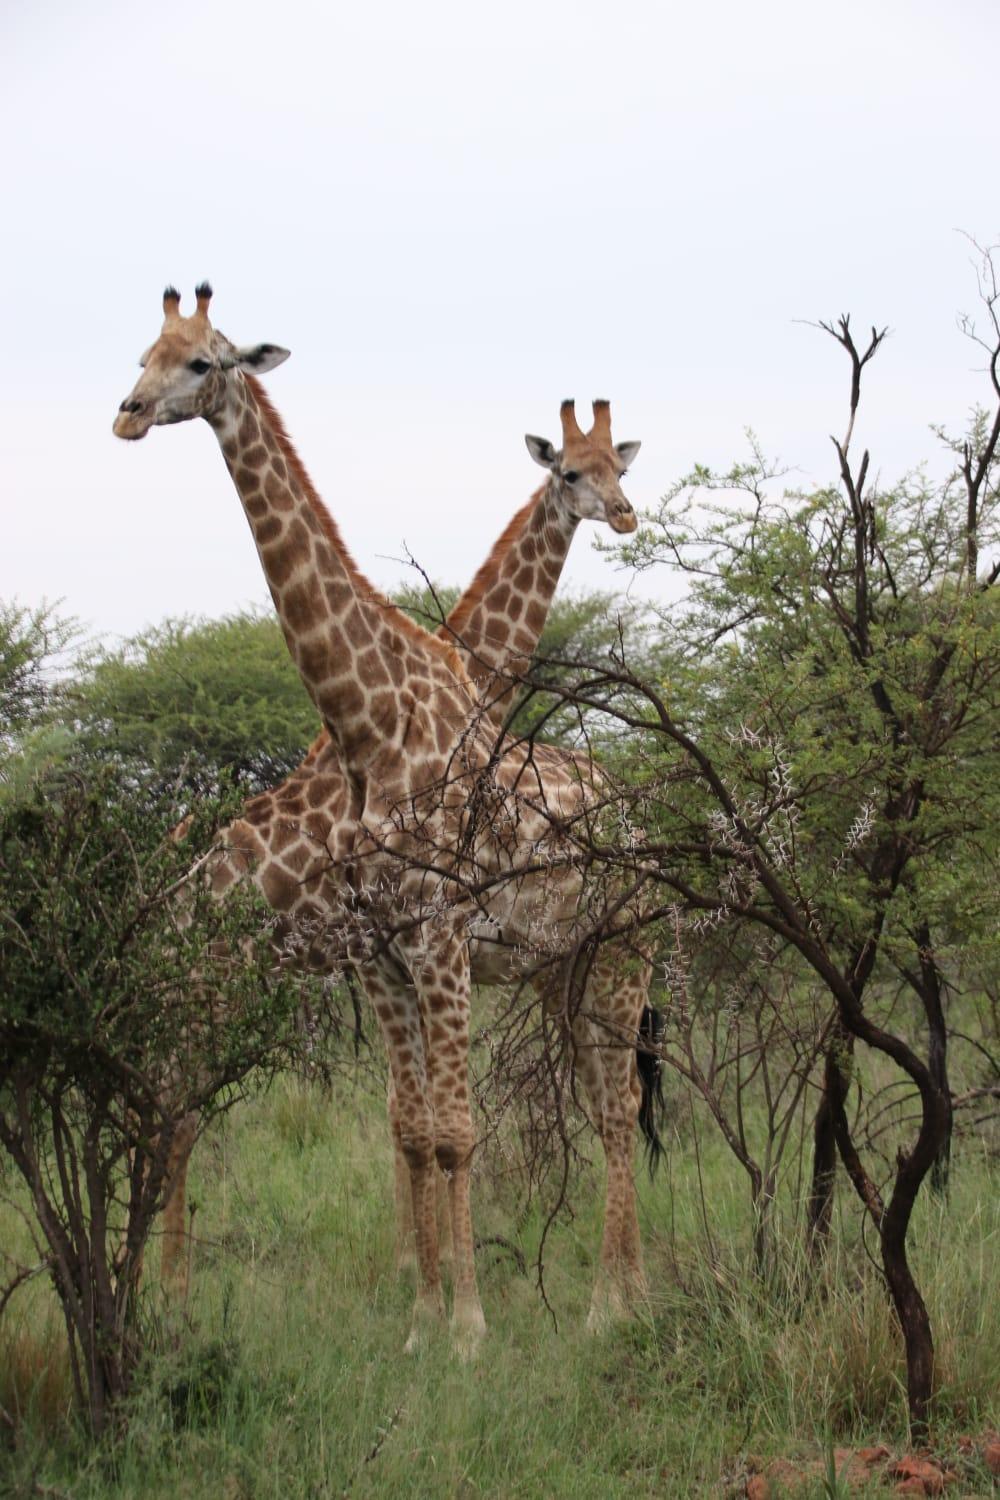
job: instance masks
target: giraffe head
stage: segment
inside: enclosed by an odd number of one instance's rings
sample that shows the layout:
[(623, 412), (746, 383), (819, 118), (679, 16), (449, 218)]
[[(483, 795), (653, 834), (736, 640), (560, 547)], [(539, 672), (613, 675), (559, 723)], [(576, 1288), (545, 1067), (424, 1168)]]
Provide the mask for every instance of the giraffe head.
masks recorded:
[(227, 383), (238, 370), (260, 375), (287, 359), (290, 351), (269, 343), (238, 349), (211, 325), (207, 314), (212, 290), (206, 281), (196, 289), (196, 311), (187, 318), (180, 315), (180, 294), (170, 285), (163, 294), (164, 323), (160, 335), (139, 360), (144, 372), (120, 407), (112, 429), (119, 438), (134, 440), (144, 437), (151, 426), (175, 423), (200, 416), (211, 417), (226, 401)]
[(575, 519), (604, 520), (616, 533), (630, 533), (636, 529), (638, 519), (621, 489), (620, 481), (641, 446), (638, 441), (613, 444), (610, 426), (610, 403), (606, 400), (594, 400), (593, 405), (593, 425), (585, 435), (576, 420), (574, 400), (562, 401), (560, 412), (563, 442), (561, 450), (556, 450), (548, 440), (528, 434), (525, 440), (532, 459), (551, 471), (557, 496)]

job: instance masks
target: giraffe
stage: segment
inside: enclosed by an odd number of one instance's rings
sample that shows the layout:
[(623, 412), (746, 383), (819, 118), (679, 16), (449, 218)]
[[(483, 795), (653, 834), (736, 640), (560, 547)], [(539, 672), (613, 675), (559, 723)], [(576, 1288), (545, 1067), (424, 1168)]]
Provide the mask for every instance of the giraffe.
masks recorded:
[[(611, 443), (609, 402), (593, 402), (593, 426), (586, 436), (580, 431), (571, 399), (560, 406), (561, 426), (577, 452), (570, 482), (560, 484), (552, 474), (516, 513), (437, 633), (454, 642), (491, 718), (501, 721), (533, 655), (578, 525), (586, 514), (622, 533), (635, 529), (634, 511), (611, 491), (605, 504), (576, 495), (583, 474), (608, 462), (630, 465), (640, 448), (639, 442)], [(206, 875), (219, 900), (249, 878), (281, 918), (278, 941), (288, 941), (299, 916), (298, 962), (317, 973), (330, 972), (330, 953), (302, 929), (316, 924), (321, 911), (336, 914), (344, 902), (327, 854), (333, 824), (352, 817), (351, 790), (328, 732), (323, 728), (300, 765), (281, 785), (250, 798), (237, 819), (219, 833)], [(161, 1277), (172, 1298), (183, 1298), (187, 1289), (185, 1182), (194, 1136), (193, 1122), (185, 1122), (170, 1156), (170, 1195), (163, 1216)], [(398, 1270), (416, 1269), (408, 1169), (397, 1138), (394, 1090), (389, 1090), (389, 1109), (393, 1135)], [(548, 440), (527, 434), (525, 442), (532, 459), (551, 471), (556, 451)], [(441, 1200), (443, 1177), (438, 1177), (439, 1243), (450, 1250), (446, 1206)]]
[[(508, 978), (538, 923), (569, 932), (577, 920), (584, 891), (564, 831), (600, 797), (576, 758), (503, 746), (483, 724), (474, 686), (454, 646), (422, 631), (375, 592), (354, 563), (255, 376), (279, 364), (288, 352), (268, 343), (238, 350), (208, 322), (209, 287), (201, 285), (194, 315), (182, 319), (173, 287), (164, 294), (164, 329), (143, 359), (143, 373), (120, 409), (113, 428), (119, 437), (139, 440), (153, 427), (204, 416), (215, 431), (250, 524), (289, 650), (328, 731), (353, 794), (353, 817), (335, 826), (326, 851), (332, 868), (346, 868), (352, 889), (363, 899), (371, 930), (389, 936), (351, 954), (386, 1037), (395, 1091), (399, 1143), (409, 1168), (419, 1275), (409, 1347), (419, 1346), (425, 1326), (443, 1315), (434, 1191), (435, 1162), (447, 1171), (455, 1261), (452, 1324), (459, 1347), (473, 1347), (485, 1328), (473, 1263), (468, 1171), (474, 1143), (468, 1087), (469, 995), (472, 977)], [(586, 979), (586, 1002), (570, 1018), (590, 1107), (608, 1159), (605, 1225), (590, 1322), (601, 1322), (641, 1287), (641, 1263), (630, 1158), (639, 1098), (635, 1049), (647, 975), (625, 975), (619, 966), (595, 963)], [(588, 444), (574, 420), (564, 420), (564, 450), (539, 450), (557, 484), (592, 505), (603, 490), (623, 502), (618, 480), (625, 463), (606, 454), (592, 471), (576, 460)], [(468, 900), (469, 879), (486, 869), (497, 881), (485, 904)], [(544, 846), (547, 878), (541, 881), (531, 859)], [(489, 816), (469, 817), (477, 803)]]

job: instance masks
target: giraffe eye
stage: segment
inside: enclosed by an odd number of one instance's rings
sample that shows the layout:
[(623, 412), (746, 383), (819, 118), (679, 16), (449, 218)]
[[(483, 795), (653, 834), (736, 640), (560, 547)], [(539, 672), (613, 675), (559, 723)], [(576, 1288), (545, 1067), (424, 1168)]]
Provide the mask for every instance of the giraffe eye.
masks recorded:
[(211, 368), (211, 362), (202, 358), (195, 358), (189, 362), (188, 367), (192, 372), (198, 375), (202, 375), (208, 372)]
[(575, 471), (567, 471), (562, 476), (563, 480), (568, 484), (571, 485), (575, 484), (579, 477), (579, 474)]

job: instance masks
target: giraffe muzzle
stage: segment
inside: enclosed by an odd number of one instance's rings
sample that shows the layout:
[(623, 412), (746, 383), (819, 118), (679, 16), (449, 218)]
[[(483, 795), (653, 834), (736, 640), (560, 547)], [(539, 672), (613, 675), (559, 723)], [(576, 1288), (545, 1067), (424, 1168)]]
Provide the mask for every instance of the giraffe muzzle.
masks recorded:
[(131, 397), (122, 402), (113, 425), (113, 432), (117, 437), (128, 440), (138, 440), (145, 436), (152, 424), (152, 418), (147, 402), (135, 397)]
[(616, 505), (609, 519), (609, 525), (614, 532), (620, 534), (630, 534), (637, 529), (637, 519), (634, 511), (630, 505), (626, 502)]

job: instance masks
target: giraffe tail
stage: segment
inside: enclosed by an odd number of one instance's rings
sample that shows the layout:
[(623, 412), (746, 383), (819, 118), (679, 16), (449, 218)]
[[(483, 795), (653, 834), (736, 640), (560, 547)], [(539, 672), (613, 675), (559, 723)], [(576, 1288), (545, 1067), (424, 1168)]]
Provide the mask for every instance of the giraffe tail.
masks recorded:
[(660, 1127), (665, 1111), (665, 1102), (662, 1084), (663, 1061), (657, 1050), (662, 1042), (665, 1030), (664, 1014), (648, 1004), (643, 1009), (639, 1030), (639, 1038), (637, 1046), (637, 1065), (641, 1091), (641, 1099), (638, 1122), (645, 1140), (645, 1153), (650, 1177), (654, 1176), (664, 1149), (660, 1134)]

